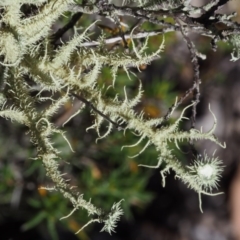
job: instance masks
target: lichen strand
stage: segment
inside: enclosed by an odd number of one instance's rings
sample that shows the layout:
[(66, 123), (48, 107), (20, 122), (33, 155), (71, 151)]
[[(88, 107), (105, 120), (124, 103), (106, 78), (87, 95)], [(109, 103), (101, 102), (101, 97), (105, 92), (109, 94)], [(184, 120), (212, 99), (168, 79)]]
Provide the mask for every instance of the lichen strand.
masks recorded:
[[(1, 11), (0, 34), (0, 55), (4, 57), (1, 63), (6, 69), (4, 77), (4, 89), (0, 99), (1, 108), (0, 116), (16, 121), (27, 126), (29, 130), (30, 139), (37, 149), (36, 159), (41, 160), (48, 176), (54, 183), (53, 189), (62, 193), (73, 205), (73, 210), (66, 218), (80, 208), (85, 209), (91, 218), (83, 228), (93, 222), (101, 222), (105, 224), (102, 230), (111, 233), (123, 212), (120, 206), (121, 201), (115, 204), (108, 213), (104, 213), (101, 209), (96, 207), (91, 203), (83, 199), (83, 195), (76, 191), (66, 182), (58, 168), (59, 152), (51, 142), (51, 134), (56, 133), (61, 134), (69, 145), (64, 133), (51, 123), (51, 118), (63, 104), (71, 100), (71, 96), (77, 96), (81, 99), (85, 98), (85, 103), (91, 105), (95, 119), (94, 124), (88, 128), (95, 128), (100, 138), (106, 137), (112, 130), (114, 125), (121, 125), (120, 129), (130, 130), (139, 135), (139, 141), (132, 145), (122, 147), (134, 147), (141, 143), (144, 139), (148, 139), (147, 143), (139, 153), (143, 152), (150, 144), (154, 145), (159, 155), (156, 166), (140, 165), (144, 167), (157, 168), (164, 162), (166, 167), (160, 172), (165, 186), (165, 175), (170, 168), (175, 172), (176, 176), (199, 194), (210, 194), (217, 184), (222, 168), (218, 158), (209, 158), (204, 154), (204, 160), (197, 158), (192, 166), (184, 166), (174, 155), (173, 149), (169, 145), (170, 140), (178, 147), (178, 143), (182, 141), (209, 140), (224, 148), (226, 146), (220, 143), (214, 135), (217, 121), (213, 113), (214, 123), (213, 128), (207, 133), (193, 129), (184, 132), (179, 129), (179, 124), (184, 118), (184, 110), (178, 119), (173, 124), (156, 128), (164, 122), (167, 118), (146, 119), (143, 113), (137, 113), (133, 108), (139, 103), (143, 93), (141, 83), (137, 96), (131, 99), (128, 98), (126, 89), (124, 87), (125, 99), (120, 100), (117, 95), (113, 98), (107, 98), (98, 82), (98, 77), (103, 67), (109, 67), (112, 73), (113, 87), (120, 67), (126, 71), (126, 76), (130, 77), (129, 67), (140, 69), (141, 65), (146, 65), (157, 59), (164, 48), (164, 37), (157, 50), (151, 53), (146, 53), (148, 37), (140, 47), (134, 41), (133, 37), (136, 27), (130, 33), (131, 48), (125, 50), (114, 47), (110, 50), (104, 50), (104, 44), (94, 48), (86, 48), (81, 46), (89, 40), (88, 35), (95, 26), (95, 22), (81, 33), (75, 33), (71, 40), (56, 47), (49, 35), (54, 22), (73, 4), (74, 0), (6, 0), (0, 2)], [(165, 11), (179, 6), (181, 1), (170, 1), (166, 4), (155, 1), (143, 1), (134, 1), (141, 9), (149, 11), (157, 5)], [(30, 4), (38, 6), (38, 12), (29, 17), (24, 17), (20, 10), (21, 4)], [(39, 111), (35, 103), (46, 101), (41, 93), (46, 90), (51, 97), (56, 92), (54, 101), (50, 96), (51, 105)], [(27, 83), (29, 79), (34, 83), (39, 92), (36, 96), (30, 96), (30, 87)], [(82, 7), (84, 13), (97, 12), (99, 5)], [(103, 134), (99, 133), (105, 119), (109, 119), (109, 129)], [(168, 119), (178, 105), (177, 101), (169, 114)], [(237, 40), (233, 38), (237, 50), (239, 46)], [(165, 30), (174, 29), (179, 29), (179, 25)], [(121, 13), (121, 9), (114, 12)], [(196, 56), (192, 57), (196, 63)], [(133, 1), (124, 1), (125, 4)]]
[(15, 38), (13, 33), (6, 31), (0, 31), (1, 36), (0, 41), (0, 50), (1, 50), (0, 54), (5, 56), (5, 62), (8, 63), (12, 64), (16, 63), (19, 58), (20, 51), (19, 53), (19, 51), (20, 47), (16, 38)]

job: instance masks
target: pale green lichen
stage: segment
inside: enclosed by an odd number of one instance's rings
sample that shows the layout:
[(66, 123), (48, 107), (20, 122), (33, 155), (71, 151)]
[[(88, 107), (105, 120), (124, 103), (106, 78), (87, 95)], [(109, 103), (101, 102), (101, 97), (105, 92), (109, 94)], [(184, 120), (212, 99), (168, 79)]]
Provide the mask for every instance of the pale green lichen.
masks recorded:
[[(32, 143), (37, 147), (37, 159), (41, 160), (48, 176), (54, 183), (52, 190), (58, 191), (73, 204), (73, 209), (67, 218), (79, 209), (85, 209), (91, 218), (83, 228), (93, 222), (105, 223), (101, 231), (113, 232), (116, 224), (123, 212), (120, 206), (121, 201), (113, 205), (111, 209), (107, 214), (93, 204), (83, 199), (83, 195), (72, 191), (70, 185), (66, 182), (58, 168), (59, 153), (51, 141), (51, 135), (59, 132), (70, 145), (63, 132), (55, 127), (51, 122), (51, 118), (63, 104), (71, 100), (71, 93), (85, 97), (101, 114), (94, 112), (96, 122), (88, 128), (95, 128), (100, 139), (109, 135), (113, 128), (113, 122), (124, 125), (124, 130), (129, 129), (139, 136), (139, 142), (125, 147), (134, 147), (141, 143), (144, 139), (148, 139), (147, 143), (135, 157), (142, 153), (150, 144), (154, 145), (159, 155), (156, 166), (139, 165), (144, 167), (157, 168), (164, 162), (166, 167), (160, 172), (165, 186), (165, 174), (171, 169), (175, 172), (176, 176), (199, 194), (212, 194), (212, 189), (217, 187), (217, 183), (222, 169), (218, 158), (209, 158), (204, 154), (204, 160), (197, 158), (192, 166), (185, 166), (174, 156), (173, 151), (169, 144), (170, 140), (178, 147), (180, 141), (209, 140), (224, 148), (226, 144), (221, 144), (214, 135), (217, 120), (212, 112), (214, 124), (211, 130), (205, 133), (196, 129), (185, 131), (179, 130), (179, 124), (184, 118), (185, 107), (178, 119), (171, 125), (155, 128), (163, 123), (164, 118), (146, 119), (143, 113), (137, 113), (133, 108), (139, 103), (143, 93), (141, 83), (137, 96), (131, 99), (128, 98), (126, 89), (124, 88), (125, 99), (121, 100), (117, 95), (113, 98), (107, 98), (103, 93), (102, 87), (98, 86), (98, 77), (103, 67), (107, 66), (111, 69), (113, 85), (116, 80), (119, 68), (123, 68), (130, 78), (130, 67), (140, 68), (140, 66), (148, 64), (159, 57), (164, 48), (164, 37), (157, 50), (147, 54), (148, 37), (139, 49), (133, 39), (134, 27), (131, 33), (132, 51), (118, 51), (113, 48), (110, 52), (104, 49), (103, 43), (93, 49), (80, 46), (88, 40), (88, 32), (96, 25), (95, 21), (81, 33), (75, 33), (70, 41), (61, 44), (54, 50), (49, 34), (54, 22), (67, 11), (69, 6), (75, 2), (71, 0), (2, 0), (0, 4), (2, 9), (0, 35), (0, 55), (5, 58), (0, 63), (8, 69), (8, 73), (4, 75), (3, 80), (6, 87), (0, 97), (1, 109), (0, 116), (13, 120), (25, 125), (29, 128), (29, 135)], [(60, 94), (58, 99), (48, 98), (51, 102), (50, 106), (40, 111), (35, 105), (36, 102), (42, 102), (47, 99), (41, 95), (43, 91)], [(35, 15), (23, 18), (20, 10), (21, 4), (31, 4), (40, 7)], [(30, 93), (31, 88), (25, 80), (26, 74), (35, 83), (40, 91), (34, 98)], [(139, 7), (143, 7), (147, 4), (146, 10), (154, 8), (158, 1), (134, 1)], [(164, 10), (177, 7), (181, 2), (171, 0), (166, 3), (161, 2)], [(113, 121), (109, 123), (107, 131), (103, 134), (99, 133), (104, 120), (106, 115)], [(87, 6), (84, 12), (96, 11)], [(233, 41), (238, 49), (238, 37)], [(11, 105), (7, 104), (10, 99)], [(238, 52), (236, 58), (240, 57)]]

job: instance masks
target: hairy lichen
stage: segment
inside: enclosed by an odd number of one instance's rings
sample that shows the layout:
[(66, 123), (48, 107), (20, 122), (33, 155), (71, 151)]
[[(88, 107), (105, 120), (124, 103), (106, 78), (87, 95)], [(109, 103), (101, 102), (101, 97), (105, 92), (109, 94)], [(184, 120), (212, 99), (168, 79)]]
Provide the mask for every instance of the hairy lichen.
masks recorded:
[[(159, 155), (155, 166), (139, 165), (144, 167), (157, 168), (164, 162), (166, 167), (160, 172), (165, 186), (165, 175), (170, 168), (175, 172), (176, 176), (199, 194), (213, 194), (212, 190), (217, 187), (217, 183), (222, 170), (221, 163), (217, 157), (210, 158), (206, 156), (196, 158), (192, 166), (184, 166), (175, 156), (169, 142), (174, 142), (179, 149), (179, 142), (184, 141), (190, 142), (204, 139), (209, 140), (224, 148), (226, 144), (221, 144), (214, 135), (217, 120), (211, 110), (214, 120), (213, 128), (206, 133), (193, 128), (188, 131), (183, 131), (179, 128), (179, 124), (184, 118), (185, 107), (178, 119), (173, 123), (167, 126), (163, 124), (171, 115), (184, 98), (176, 102), (165, 117), (154, 119), (146, 119), (143, 113), (136, 112), (134, 108), (140, 101), (143, 93), (141, 83), (137, 96), (131, 99), (128, 98), (126, 89), (124, 87), (125, 99), (121, 100), (117, 95), (112, 98), (105, 96), (102, 88), (98, 83), (98, 77), (103, 67), (111, 68), (113, 87), (120, 67), (124, 69), (127, 76), (130, 76), (130, 68), (134, 67), (140, 70), (142, 65), (147, 65), (159, 57), (164, 48), (164, 37), (157, 50), (147, 54), (148, 37), (172, 31), (180, 31), (189, 48), (194, 66), (194, 81), (193, 88), (188, 91), (185, 97), (195, 90), (194, 103), (189, 106), (193, 108), (193, 113), (199, 98), (199, 68), (197, 59), (200, 55), (191, 41), (187, 38), (187, 31), (192, 30), (211, 37), (215, 42), (219, 39), (210, 28), (205, 29), (200, 20), (189, 18), (190, 13), (203, 13), (217, 7), (217, 1), (212, 1), (212, 4), (197, 8), (190, 5), (188, 1), (143, 1), (124, 1), (122, 6), (116, 6), (110, 1), (83, 1), (79, 4), (72, 0), (1, 0), (0, 5), (1, 9), (0, 24), (0, 63), (4, 66), (3, 89), (0, 98), (1, 109), (0, 116), (16, 121), (27, 126), (31, 142), (36, 146), (37, 152), (36, 158), (41, 160), (48, 176), (54, 183), (52, 190), (58, 191), (73, 204), (73, 210), (67, 217), (80, 208), (85, 209), (92, 218), (84, 227), (93, 222), (105, 223), (102, 230), (111, 233), (123, 212), (120, 206), (121, 201), (113, 205), (111, 210), (107, 213), (84, 199), (82, 194), (72, 190), (71, 186), (66, 182), (58, 168), (59, 153), (51, 141), (51, 134), (60, 133), (68, 143), (63, 131), (57, 129), (51, 121), (51, 118), (63, 104), (77, 98), (92, 108), (92, 112), (95, 117), (95, 123), (88, 128), (95, 128), (100, 138), (108, 136), (114, 127), (125, 131), (129, 129), (139, 136), (139, 141), (135, 144), (126, 147), (132, 147), (141, 143), (145, 139), (149, 139), (144, 147), (135, 157), (140, 154), (150, 145), (154, 145)], [(68, 10), (75, 12), (81, 11), (87, 14), (94, 13), (106, 16), (121, 27), (119, 16), (126, 15), (161, 25), (161, 29), (154, 32), (139, 32), (137, 23), (126, 36), (129, 43), (125, 39), (123, 31), (119, 28), (120, 41), (126, 45), (119, 52), (119, 47), (106, 48), (105, 44), (110, 41), (103, 36), (99, 38), (101, 42), (90, 42), (88, 34), (96, 25), (95, 21), (81, 33), (76, 31), (68, 42), (57, 44), (53, 41), (54, 36), (49, 34), (55, 21)], [(36, 102), (42, 102), (46, 100), (42, 94), (45, 90), (51, 94), (58, 93), (59, 99), (48, 98), (51, 102), (50, 106), (40, 110), (36, 106)], [(38, 7), (38, 11), (29, 16), (25, 16), (21, 9), (22, 4), (31, 4)], [(239, 35), (233, 35), (232, 40), (237, 54), (233, 56), (233, 60), (239, 59)], [(169, 16), (176, 20), (174, 25), (157, 18), (158, 13), (163, 14), (163, 18)], [(32, 88), (26, 78), (31, 80), (40, 91), (35, 97), (30, 94)], [(100, 129), (104, 121), (108, 121), (109, 126), (105, 134), (100, 135)], [(183, 14), (191, 23), (187, 29), (186, 25), (182, 26), (178, 20), (184, 21)], [(144, 43), (136, 44), (134, 39), (145, 38)], [(112, 42), (120, 42), (113, 36)], [(137, 5), (132, 8), (130, 3)]]

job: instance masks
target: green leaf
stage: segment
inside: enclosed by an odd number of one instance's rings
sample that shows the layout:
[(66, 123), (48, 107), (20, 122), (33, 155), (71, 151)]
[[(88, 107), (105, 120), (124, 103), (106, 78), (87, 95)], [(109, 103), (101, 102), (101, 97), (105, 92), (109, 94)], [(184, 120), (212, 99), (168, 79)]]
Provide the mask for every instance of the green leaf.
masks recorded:
[(51, 236), (51, 239), (53, 240), (57, 240), (59, 239), (58, 236), (56, 229), (55, 220), (54, 222), (53, 218), (48, 218), (47, 224), (49, 232)]
[(21, 229), (24, 231), (26, 231), (33, 228), (39, 224), (47, 217), (47, 213), (45, 212), (41, 212), (29, 221), (26, 223), (22, 225)]

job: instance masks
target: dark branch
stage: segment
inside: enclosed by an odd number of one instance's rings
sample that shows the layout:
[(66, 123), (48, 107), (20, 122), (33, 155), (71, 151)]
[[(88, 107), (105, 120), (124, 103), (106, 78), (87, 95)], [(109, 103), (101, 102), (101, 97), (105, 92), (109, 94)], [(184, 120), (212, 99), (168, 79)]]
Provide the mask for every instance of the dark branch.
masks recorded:
[(107, 116), (100, 111), (90, 102), (83, 97), (74, 93), (72, 93), (70, 94), (76, 98), (81, 101), (88, 106), (94, 111), (105, 119), (112, 124), (120, 131), (120, 130), (124, 130), (124, 128), (115, 122), (113, 121)]
[(59, 39), (70, 29), (74, 27), (74, 26), (81, 17), (84, 14), (80, 12), (78, 12), (74, 14), (71, 18), (69, 22), (62, 28), (61, 28), (55, 33), (51, 36), (52, 42), (51, 40), (52, 44), (55, 44), (57, 41)]
[(200, 75), (199, 71), (198, 54), (194, 44), (186, 34), (178, 19), (176, 19), (176, 23), (177, 21), (180, 27), (180, 30), (182, 34), (183, 38), (186, 42), (191, 55), (191, 60), (193, 64), (194, 75), (193, 86), (193, 98), (194, 104), (192, 108), (192, 115), (191, 120), (192, 124), (192, 128), (195, 128), (196, 114), (196, 106), (199, 102), (200, 94), (200, 90), (199, 86), (201, 83)]

